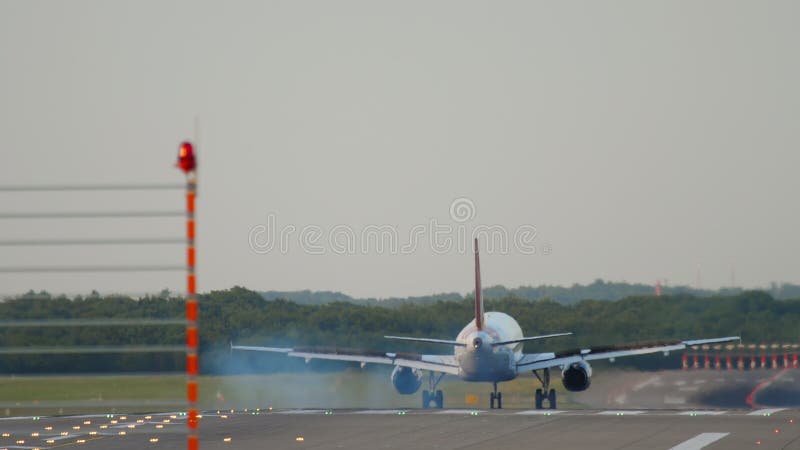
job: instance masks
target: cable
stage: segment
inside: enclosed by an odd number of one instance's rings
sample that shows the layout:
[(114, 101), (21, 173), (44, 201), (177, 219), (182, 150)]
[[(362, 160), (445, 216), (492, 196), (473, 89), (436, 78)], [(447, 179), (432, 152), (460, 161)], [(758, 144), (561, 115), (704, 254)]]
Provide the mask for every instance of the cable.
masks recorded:
[(95, 326), (156, 326), (179, 325), (186, 325), (186, 319), (168, 319), (148, 318), (130, 319), (108, 318), (97, 318), (95, 319), (55, 319), (49, 320), (45, 319), (37, 320), (8, 320), (0, 321), (0, 328), (16, 328), (39, 327), (72, 327)]
[(69, 219), (92, 218), (143, 218), (166, 217), (181, 217), (185, 216), (185, 211), (111, 211), (107, 212), (99, 211), (93, 212), (20, 212), (0, 213), (0, 219), (43, 219), (58, 218)]
[(108, 353), (154, 353), (185, 352), (185, 346), (181, 345), (109, 345), (107, 346), (32, 346), (8, 347), (0, 347), (0, 354), (85, 354)]
[(183, 189), (185, 185), (172, 183), (168, 184), (158, 183), (153, 184), (107, 184), (85, 185), (18, 185), (0, 186), (0, 192), (38, 192), (61, 191), (100, 191), (143, 190), (174, 190)]
[(145, 266), (130, 265), (126, 266), (50, 266), (28, 267), (0, 267), (0, 274), (7, 273), (66, 273), (89, 272), (149, 272), (185, 270), (185, 266), (175, 265), (153, 266)]
[(31, 240), (27, 239), (21, 240), (0, 240), (0, 246), (58, 246), (81, 245), (144, 245), (151, 244), (155, 245), (166, 244), (182, 244), (186, 242), (186, 238), (101, 238), (97, 239), (49, 239)]

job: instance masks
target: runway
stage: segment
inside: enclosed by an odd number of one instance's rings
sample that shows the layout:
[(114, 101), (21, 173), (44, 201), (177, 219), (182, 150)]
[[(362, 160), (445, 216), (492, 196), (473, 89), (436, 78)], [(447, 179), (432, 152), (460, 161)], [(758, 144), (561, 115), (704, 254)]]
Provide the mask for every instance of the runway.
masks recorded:
[[(590, 448), (594, 450), (631, 449), (800, 449), (800, 411), (793, 409), (768, 408), (757, 410), (576, 410), (564, 411), (456, 409), (434, 410), (343, 410), (301, 409), (204, 412), (200, 421), (201, 449), (246, 449), (259, 448), (282, 449), (419, 449), (550, 448), (571, 449)], [(158, 414), (12, 418), (0, 420), (0, 449), (43, 449), (75, 447), (89, 449), (185, 449), (185, 416), (179, 413)]]
[(689, 408), (738, 409), (777, 407), (797, 408), (800, 404), (800, 386), (797, 382), (797, 369), (783, 369), (779, 370), (755, 370), (749, 371), (709, 370), (643, 372), (627, 372), (605, 373), (593, 379), (592, 387), (586, 391), (573, 394), (572, 398), (577, 403), (589, 408), (658, 409), (685, 409)]

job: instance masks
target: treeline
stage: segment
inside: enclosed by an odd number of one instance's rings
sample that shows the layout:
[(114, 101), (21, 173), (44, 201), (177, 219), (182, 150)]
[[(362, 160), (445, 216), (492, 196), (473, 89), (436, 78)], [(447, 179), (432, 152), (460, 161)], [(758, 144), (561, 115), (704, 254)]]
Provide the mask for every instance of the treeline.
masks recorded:
[[(451, 348), (384, 340), (386, 334), (452, 339), (473, 316), (472, 298), (427, 303), (399, 302), (390, 307), (339, 302), (316, 305), (303, 305), (280, 299), (268, 301), (258, 292), (236, 287), (228, 290), (211, 292), (200, 296), (201, 369), (205, 372), (224, 372), (294, 370), (304, 366), (303, 361), (261, 353), (230, 353), (229, 343), (275, 346), (295, 345), (438, 353), (449, 353)], [(687, 294), (663, 296), (632, 296), (619, 301), (584, 300), (573, 304), (564, 304), (551, 300), (530, 300), (511, 296), (487, 301), (486, 309), (505, 312), (517, 319), (526, 335), (573, 331), (574, 336), (527, 344), (526, 352), (550, 351), (581, 346), (680, 338), (697, 338), (739, 335), (746, 342), (800, 342), (800, 300), (777, 300), (765, 292), (749, 291), (729, 296), (697, 297)], [(164, 294), (136, 299), (122, 296), (53, 297), (45, 293), (29, 294), (0, 302), (0, 350), (28, 346), (141, 345), (183, 344), (183, 326), (7, 326), (28, 319), (181, 318), (184, 312), (183, 299)], [(184, 361), (181, 354), (133, 354), (116, 355), (0, 354), (0, 373), (102, 372), (182, 370)], [(677, 367), (675, 360), (632, 358), (617, 363), (648, 367), (663, 365)], [(342, 367), (342, 363), (322, 362), (313, 367)]]
[[(500, 285), (483, 288), (484, 297), (490, 299), (500, 299), (512, 297), (530, 300), (550, 299), (560, 303), (571, 304), (584, 300), (618, 300), (633, 296), (649, 296), (655, 294), (655, 286), (641, 283), (614, 282), (598, 279), (588, 284), (574, 284), (570, 286), (544, 285), (509, 288)], [(355, 298), (340, 292), (330, 291), (302, 291), (266, 291), (261, 293), (267, 300), (284, 299), (301, 304), (316, 305), (337, 302), (347, 302), (370, 305), (391, 307), (406, 303), (433, 303), (444, 300), (463, 300), (467, 298), (456, 292), (445, 293), (416, 297), (379, 299), (375, 298)], [(663, 295), (692, 295), (697, 297), (730, 296), (741, 294), (746, 291), (740, 288), (698, 289), (683, 285), (665, 285), (660, 288)], [(800, 285), (788, 283), (771, 283), (770, 287), (762, 290), (777, 299), (800, 299)]]

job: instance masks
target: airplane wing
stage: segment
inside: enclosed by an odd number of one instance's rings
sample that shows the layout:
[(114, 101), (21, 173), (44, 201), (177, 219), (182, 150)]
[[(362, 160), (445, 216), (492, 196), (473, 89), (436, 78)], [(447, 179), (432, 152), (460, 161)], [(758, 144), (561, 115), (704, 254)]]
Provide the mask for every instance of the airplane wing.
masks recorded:
[(304, 358), (307, 362), (313, 359), (324, 359), (357, 362), (361, 363), (362, 367), (367, 364), (382, 364), (434, 371), (457, 375), (459, 370), (453, 355), (425, 355), (409, 353), (395, 353), (364, 350), (321, 347), (305, 347), (287, 348), (231, 345), (231, 350), (253, 351), (283, 353), (291, 357)]
[(535, 370), (554, 367), (561, 367), (585, 360), (613, 359), (619, 357), (639, 355), (661, 352), (667, 352), (681, 350), (691, 346), (709, 344), (730, 342), (740, 340), (740, 337), (725, 337), (721, 338), (679, 341), (665, 341), (649, 342), (569, 350), (557, 352), (546, 353), (526, 354), (516, 363), (519, 370)]

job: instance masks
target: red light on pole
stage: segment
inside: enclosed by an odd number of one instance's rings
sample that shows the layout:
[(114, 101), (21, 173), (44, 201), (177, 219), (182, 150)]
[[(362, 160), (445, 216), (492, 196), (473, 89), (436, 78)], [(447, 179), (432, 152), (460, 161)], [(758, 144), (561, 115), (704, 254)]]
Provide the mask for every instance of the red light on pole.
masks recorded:
[(196, 159), (193, 146), (189, 141), (185, 141), (180, 145), (179, 150), (177, 163), (176, 165), (183, 171), (188, 174), (196, 169)]

